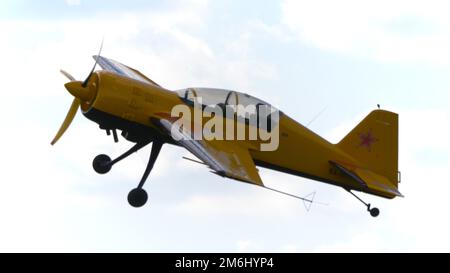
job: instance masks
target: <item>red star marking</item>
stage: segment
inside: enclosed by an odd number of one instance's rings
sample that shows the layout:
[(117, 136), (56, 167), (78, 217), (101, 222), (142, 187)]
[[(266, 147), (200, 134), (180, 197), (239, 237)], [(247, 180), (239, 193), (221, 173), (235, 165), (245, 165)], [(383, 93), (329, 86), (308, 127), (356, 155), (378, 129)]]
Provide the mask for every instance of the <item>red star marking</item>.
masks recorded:
[(363, 133), (359, 134), (359, 136), (360, 142), (359, 147), (366, 147), (370, 153), (372, 146), (372, 144), (378, 141), (378, 139), (374, 137), (371, 130), (370, 129), (367, 133)]

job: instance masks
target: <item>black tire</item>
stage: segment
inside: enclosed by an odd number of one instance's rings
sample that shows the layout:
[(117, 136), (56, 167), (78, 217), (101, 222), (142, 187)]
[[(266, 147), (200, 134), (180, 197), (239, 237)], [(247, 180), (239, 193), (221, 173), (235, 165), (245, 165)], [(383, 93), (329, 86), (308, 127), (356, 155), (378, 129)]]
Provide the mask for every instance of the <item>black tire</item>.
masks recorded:
[(132, 190), (131, 190), (129, 194), (128, 195), (128, 203), (133, 207), (137, 208), (141, 207), (146, 204), (147, 200), (148, 200), (148, 196), (145, 190), (141, 188), (136, 188)]
[(372, 217), (376, 217), (378, 216), (380, 212), (378, 208), (374, 208), (370, 209), (370, 214)]
[(112, 166), (110, 165), (111, 159), (110, 157), (104, 154), (100, 154), (95, 157), (92, 164), (93, 168), (96, 172), (100, 174), (104, 174), (108, 173), (111, 169)]

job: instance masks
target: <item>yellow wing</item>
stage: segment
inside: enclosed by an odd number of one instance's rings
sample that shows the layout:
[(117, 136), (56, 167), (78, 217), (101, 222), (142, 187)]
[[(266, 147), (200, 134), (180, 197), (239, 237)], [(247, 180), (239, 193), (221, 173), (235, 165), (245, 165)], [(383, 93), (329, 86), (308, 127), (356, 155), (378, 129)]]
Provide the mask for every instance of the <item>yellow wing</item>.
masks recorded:
[(245, 182), (263, 186), (263, 184), (253, 160), (247, 148), (243, 147), (234, 141), (212, 140), (194, 140), (191, 136), (190, 132), (186, 132), (182, 130), (171, 130), (172, 124), (168, 119), (161, 119), (160, 122), (163, 128), (175, 139), (177, 143), (184, 147), (210, 167), (216, 174)]

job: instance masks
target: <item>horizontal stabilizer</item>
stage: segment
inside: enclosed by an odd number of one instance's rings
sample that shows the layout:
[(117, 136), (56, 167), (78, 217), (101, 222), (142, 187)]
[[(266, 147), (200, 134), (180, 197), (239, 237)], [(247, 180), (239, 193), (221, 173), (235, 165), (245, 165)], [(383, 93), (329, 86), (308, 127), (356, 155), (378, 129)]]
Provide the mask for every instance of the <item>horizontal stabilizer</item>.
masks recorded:
[(363, 191), (367, 191), (374, 194), (384, 197), (389, 198), (393, 198), (396, 196), (403, 197), (403, 195), (399, 192), (397, 187), (387, 178), (372, 171), (367, 169), (361, 168), (340, 162), (330, 161), (331, 164), (336, 167), (345, 174), (356, 181), (361, 185)]

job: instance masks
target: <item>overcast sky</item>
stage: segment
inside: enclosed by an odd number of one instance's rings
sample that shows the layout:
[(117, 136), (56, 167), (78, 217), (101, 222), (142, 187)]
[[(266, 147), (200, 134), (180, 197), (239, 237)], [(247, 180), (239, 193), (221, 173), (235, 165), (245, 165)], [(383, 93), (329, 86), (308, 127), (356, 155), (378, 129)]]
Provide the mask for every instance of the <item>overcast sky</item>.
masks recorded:
[[(67, 0), (43, 1), (0, 1), (1, 121), (0, 149), (2, 161), (0, 176), (0, 251), (169, 251), (248, 251), (269, 252), (298, 251), (302, 252), (343, 251), (450, 251), (450, 229), (448, 197), (450, 189), (448, 170), (450, 164), (450, 22), (448, 1), (290, 1), (239, 1), (195, 0), (171, 1), (100, 1)], [(94, 124), (79, 113), (62, 139), (52, 148), (50, 142), (64, 118), (72, 100), (63, 85), (67, 81), (58, 71), (62, 67), (79, 79), (84, 79), (93, 65), (92, 55), (96, 54), (102, 37), (106, 37), (102, 55), (136, 68), (166, 88), (174, 90), (192, 86), (227, 88), (246, 92), (271, 103), (304, 125), (325, 109), (309, 128), (333, 142), (337, 142), (379, 103), (383, 108), (400, 114), (400, 166), (402, 181), (399, 189), (406, 197), (389, 200), (363, 194), (359, 194), (382, 211), (378, 218), (371, 218), (362, 204), (340, 188), (289, 175), (262, 169), (261, 176), (266, 185), (301, 195), (316, 191), (316, 199), (329, 205), (314, 205), (308, 213), (301, 201), (211, 174), (206, 167), (182, 159), (188, 152), (178, 147), (165, 145), (145, 186), (150, 200), (142, 209), (131, 208), (126, 201), (127, 193), (137, 185), (145, 168), (149, 147), (114, 166), (111, 172), (102, 176), (91, 170), (92, 159), (101, 152), (116, 157), (132, 145), (123, 139), (117, 144)]]

